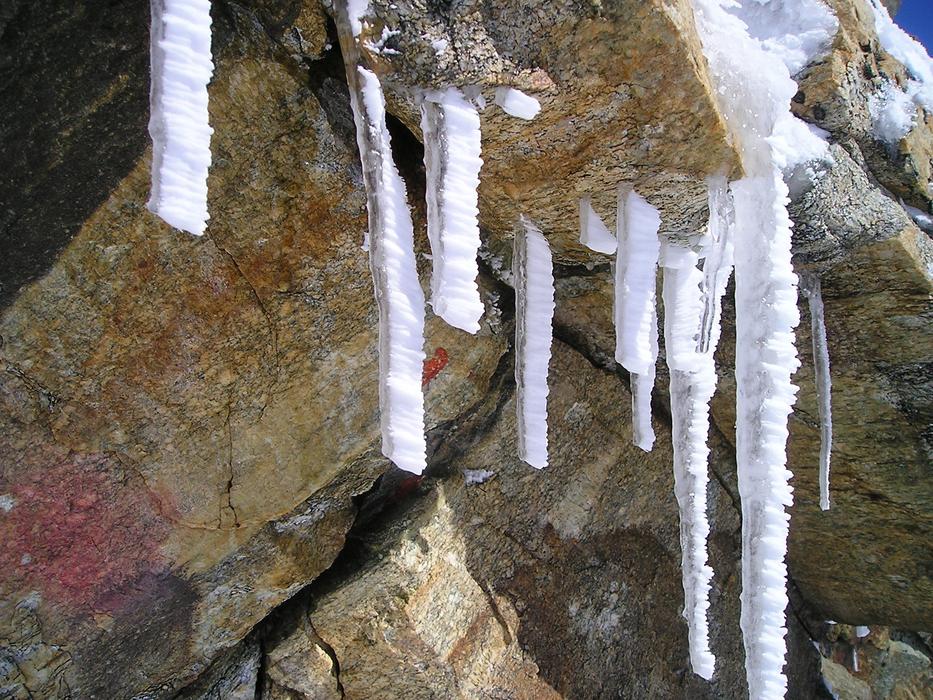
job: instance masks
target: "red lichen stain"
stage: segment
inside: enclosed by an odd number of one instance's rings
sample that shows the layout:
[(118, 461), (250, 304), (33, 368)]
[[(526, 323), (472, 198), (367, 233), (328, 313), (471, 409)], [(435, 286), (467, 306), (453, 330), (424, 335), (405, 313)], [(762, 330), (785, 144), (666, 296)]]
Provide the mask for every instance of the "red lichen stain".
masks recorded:
[(40, 588), (44, 595), (84, 609), (112, 611), (108, 602), (125, 598), (117, 593), (145, 574), (161, 571), (167, 568), (159, 553), (159, 545), (168, 533), (168, 525), (158, 512), (159, 505), (138, 478), (134, 479), (115, 461), (103, 454), (71, 454), (64, 460), (50, 464), (39, 464), (18, 474), (11, 483), (0, 484), (0, 490), (12, 498), (12, 507), (0, 512), (0, 581)]
[(447, 351), (442, 347), (438, 347), (431, 358), (427, 359), (424, 363), (423, 369), (422, 386), (427, 386), (447, 365), (449, 361), (449, 357)]

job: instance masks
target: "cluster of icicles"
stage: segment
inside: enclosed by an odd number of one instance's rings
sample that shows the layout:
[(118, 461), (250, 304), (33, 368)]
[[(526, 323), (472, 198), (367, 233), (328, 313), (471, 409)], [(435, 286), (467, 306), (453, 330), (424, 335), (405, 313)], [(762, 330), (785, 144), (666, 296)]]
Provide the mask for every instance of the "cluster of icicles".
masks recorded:
[[(633, 439), (642, 450), (652, 449), (651, 397), (658, 354), (656, 276), (659, 265), (663, 275), (664, 337), (670, 380), (675, 486), (680, 513), (685, 605), (692, 668), (705, 679), (714, 673), (707, 619), (712, 572), (707, 562), (707, 491), (709, 404), (717, 383), (714, 356), (720, 333), (721, 302), (734, 267), (737, 338), (736, 362), (737, 396), (736, 447), (743, 520), (742, 617), (750, 698), (784, 697), (786, 574), (784, 561), (791, 494), (786, 461), (787, 420), (796, 392), (789, 378), (797, 366), (793, 329), (797, 323), (797, 279), (791, 268), (787, 191), (769, 146), (767, 127), (754, 130), (738, 99), (757, 99), (738, 58), (728, 53), (728, 37), (718, 35), (729, 22), (719, 0), (693, 0), (697, 23), (719, 93), (736, 95), (720, 104), (727, 118), (743, 124), (733, 135), (742, 145), (745, 177), (729, 184), (724, 177), (709, 179), (709, 225), (691, 248), (660, 241), (660, 213), (631, 187), (619, 187), (615, 236), (611, 234), (586, 198), (580, 202), (580, 241), (598, 254), (614, 255), (616, 359), (630, 374), (633, 406)], [(403, 182), (392, 158), (382, 87), (376, 75), (360, 65), (358, 44), (366, 0), (352, 0), (337, 10), (367, 195), (369, 230), (366, 238), (379, 313), (379, 387), (383, 454), (404, 470), (420, 473), (426, 465), (422, 384), (425, 300), (416, 270), (412, 222)], [(207, 223), (207, 172), (211, 161), (206, 89), (212, 73), (209, 0), (153, 0), (151, 117), (150, 130), (154, 144), (150, 209), (174, 226), (200, 236)], [(484, 309), (476, 282), (480, 241), (477, 198), (482, 134), (477, 107), (454, 87), (425, 93), (421, 105), (427, 179), (427, 218), (433, 265), (430, 302), (436, 314), (453, 326), (475, 334)], [(521, 217), (515, 229), (513, 271), (516, 294), (516, 355), (518, 454), (535, 468), (547, 467), (547, 379), (555, 301), (550, 250), (545, 236), (529, 218)], [(818, 279), (801, 285), (810, 302), (824, 442), (821, 457), (821, 506), (828, 508), (829, 426), (829, 366)], [(513, 89), (499, 88), (496, 102), (514, 117), (534, 118), (538, 102)]]

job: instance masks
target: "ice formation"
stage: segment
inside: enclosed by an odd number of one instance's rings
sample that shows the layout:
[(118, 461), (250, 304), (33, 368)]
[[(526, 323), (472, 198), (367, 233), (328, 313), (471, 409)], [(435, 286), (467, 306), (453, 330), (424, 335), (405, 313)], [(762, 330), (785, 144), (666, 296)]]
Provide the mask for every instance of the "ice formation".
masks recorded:
[(548, 369), (551, 353), (552, 331), (552, 319), (554, 311), (554, 286), (551, 255), (548, 243), (539, 229), (527, 218), (521, 217), (516, 229), (513, 253), (513, 273), (516, 296), (515, 345), (516, 350), (515, 373), (517, 389), (517, 418), (519, 457), (535, 468), (545, 468), (548, 463), (548, 446), (547, 423)]
[(466, 99), (460, 90), (452, 87), (444, 90), (427, 92), (421, 105), (421, 123), (425, 148), (427, 225), (432, 254), (431, 304), (438, 315), (451, 325), (471, 333), (479, 331), (479, 320), (484, 310), (476, 282), (478, 274), (477, 257), (480, 246), (478, 199), (479, 173), (482, 163), (481, 157), (480, 119), (475, 107)]
[(630, 372), (633, 403), (633, 432), (635, 444), (645, 451), (652, 450), (655, 437), (651, 421), (651, 396), (654, 384), (656, 363), (658, 352), (656, 297), (656, 272), (660, 246), (658, 235), (660, 224), (660, 213), (634, 190), (621, 185), (618, 197), (617, 228), (618, 247), (615, 268), (614, 313), (616, 336), (615, 360)]
[(426, 460), (422, 383), (424, 332), (424, 297), (417, 274), (413, 242), (413, 227), (404, 184), (393, 161), (389, 135), (385, 121), (385, 101), (377, 75), (362, 67), (357, 67), (350, 93), (366, 190), (369, 225), (370, 262), (379, 314), (379, 393), (383, 454), (399, 467), (413, 473), (422, 473)]
[(785, 556), (789, 516), (784, 509), (793, 502), (786, 462), (787, 420), (796, 396), (791, 376), (798, 366), (793, 331), (799, 320), (796, 304), (796, 280), (791, 263), (791, 224), (787, 211), (787, 188), (779, 170), (796, 145), (787, 142), (790, 102), (797, 89), (784, 63), (749, 35), (744, 24), (725, 10), (726, 0), (691, 0), (719, 106), (740, 153), (745, 177), (731, 184), (735, 211), (736, 382), (737, 386), (736, 451), (742, 512), (742, 599), (741, 622), (746, 653), (746, 669), (750, 698), (783, 698), (788, 684), (782, 670), (786, 653), (784, 611), (787, 605)]
[(195, 235), (203, 235), (209, 217), (207, 205), (207, 180), (211, 159), (210, 143), (212, 132), (209, 122), (207, 86), (212, 76), (210, 0), (151, 0), (150, 52), (151, 56), (151, 75), (149, 131), (153, 143), (151, 192), (147, 207), (172, 226)]
[(910, 76), (907, 88), (907, 94), (917, 105), (923, 107), (928, 113), (933, 113), (933, 61), (922, 44), (915, 40), (894, 22), (881, 0), (868, 0), (874, 14), (875, 29), (882, 47), (906, 68)]
[(820, 281), (814, 273), (803, 273), (801, 277), (800, 287), (807, 299), (810, 313), (813, 357), (821, 438), (819, 470), (820, 498), (820, 508), (827, 511), (830, 507), (829, 484), (830, 460), (832, 437), (831, 388), (830, 362)]
[(516, 89), (508, 87), (497, 87), (495, 94), (495, 102), (507, 113), (512, 116), (526, 120), (530, 120), (534, 118), (540, 110), (540, 105), (537, 99), (526, 94)]
[(917, 108), (912, 98), (893, 82), (886, 81), (879, 91), (871, 95), (868, 102), (870, 115), (872, 120), (872, 133), (878, 140), (891, 145), (895, 145), (908, 134), (913, 127), (917, 119)]
[(688, 622), (690, 658), (694, 672), (707, 679), (712, 677), (715, 660), (710, 650), (707, 615), (712, 571), (708, 564), (707, 541), (710, 530), (707, 515), (709, 404), (715, 390), (717, 377), (714, 356), (720, 333), (721, 302), (732, 270), (732, 222), (730, 202), (724, 178), (713, 178), (709, 188), (710, 224), (702, 247), (703, 269), (698, 268), (699, 254), (688, 248), (665, 244), (662, 251), (665, 348), (669, 368), (675, 488), (680, 514), (683, 583), (685, 600), (684, 615)]
[(579, 206), (580, 226), (580, 242), (591, 250), (602, 253), (609, 254), (615, 253), (617, 248), (617, 242), (615, 238), (609, 231), (599, 216), (594, 210), (589, 197), (585, 197), (580, 200)]

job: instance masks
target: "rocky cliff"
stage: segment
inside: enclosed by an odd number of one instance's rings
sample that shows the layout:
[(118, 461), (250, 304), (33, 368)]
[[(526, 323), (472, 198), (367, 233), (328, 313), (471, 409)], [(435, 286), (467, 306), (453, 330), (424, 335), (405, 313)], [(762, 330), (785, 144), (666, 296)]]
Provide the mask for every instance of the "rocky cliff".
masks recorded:
[[(628, 376), (614, 362), (610, 260), (578, 244), (576, 206), (587, 195), (607, 223), (614, 221), (616, 184), (631, 180), (662, 213), (662, 235), (677, 238), (706, 225), (706, 176), (739, 173), (687, 0), (431, 2), (373, 0), (364, 59), (386, 85), (394, 152), (413, 205), (422, 282), (427, 285), (423, 151), (412, 88), (475, 84), (491, 106), (481, 113), (484, 164), (480, 189), (484, 321), (472, 337), (428, 315), (424, 379), (429, 467), (423, 478), (400, 472), (379, 455), (376, 312), (363, 241), (366, 204), (345, 75), (330, 7), (313, 0), (214, 0), (210, 223), (203, 239), (172, 230), (148, 211), (148, 7), (141, 0), (15, 0), (0, 10), (0, 142), (6, 165), (0, 185), (0, 698), (601, 698), (736, 698), (745, 693), (739, 606), (740, 521), (734, 459), (734, 336), (727, 313), (711, 442), (710, 555), (715, 574), (709, 623), (718, 672), (709, 683), (689, 671), (665, 376), (658, 372), (655, 450), (648, 455), (631, 446)], [(833, 376), (832, 509), (818, 506), (819, 431), (806, 300), (801, 299), (799, 394), (788, 447), (796, 500), (791, 511), (788, 697), (922, 697), (931, 690), (933, 483), (931, 479), (933, 327), (930, 320), (933, 114), (921, 111), (897, 143), (880, 140), (870, 105), (909, 74), (879, 43), (868, 0), (831, 0), (838, 25), (827, 52), (798, 72), (794, 113), (827, 132), (830, 156), (791, 177), (796, 267), (821, 277)], [(532, 211), (554, 252), (557, 293), (550, 407), (551, 467), (537, 473), (515, 457), (514, 295), (505, 278), (514, 219)], [(535, 95), (543, 108), (533, 121), (514, 120), (492, 106), (494, 89), (505, 84)]]

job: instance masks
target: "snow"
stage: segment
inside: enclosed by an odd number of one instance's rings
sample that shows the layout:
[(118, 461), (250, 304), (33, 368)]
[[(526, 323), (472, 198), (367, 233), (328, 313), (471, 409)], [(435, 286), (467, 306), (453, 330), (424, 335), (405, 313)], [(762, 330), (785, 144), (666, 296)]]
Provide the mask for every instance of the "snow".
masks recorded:
[(449, 47), (449, 43), (447, 39), (442, 38), (431, 41), (431, 45), (435, 52), (435, 54), (439, 56), (444, 54)]
[(212, 77), (210, 0), (151, 0), (152, 11), (150, 35), (151, 69), (149, 132), (153, 142), (151, 195), (147, 205), (150, 210), (172, 226), (195, 235), (203, 235), (209, 217), (207, 205), (207, 180), (211, 159), (210, 142), (213, 131), (209, 125), (207, 85)]
[(860, 626), (855, 627), (855, 633), (858, 638), (864, 638), (870, 634), (870, 628), (867, 626)]
[(552, 321), (555, 305), (551, 253), (547, 242), (540, 230), (527, 218), (521, 217), (515, 235), (513, 255), (513, 271), (516, 295), (516, 357), (515, 374), (517, 389), (517, 414), (519, 457), (535, 468), (545, 468), (548, 463), (547, 411), (548, 375), (552, 337)]
[(589, 197), (585, 197), (580, 200), (579, 206), (580, 218), (580, 242), (591, 250), (602, 253), (611, 254), (615, 252), (617, 247), (617, 242), (615, 238), (609, 231), (598, 214), (594, 211)]
[(349, 23), (353, 37), (358, 37), (362, 31), (362, 19), (369, 9), (369, 0), (346, 0), (346, 5)]
[(796, 280), (791, 263), (791, 223), (787, 213), (788, 191), (781, 174), (782, 159), (792, 157), (796, 144), (787, 140), (790, 101), (797, 89), (784, 62), (747, 34), (745, 26), (724, 9), (729, 0), (691, 0), (716, 97), (741, 158), (745, 177), (731, 184), (735, 213), (736, 384), (737, 388), (736, 451), (742, 512), (742, 622), (749, 696), (758, 699), (784, 698), (788, 684), (782, 670), (786, 653), (786, 547), (789, 516), (784, 509), (792, 503), (791, 474), (786, 468), (787, 419), (797, 393), (790, 377), (798, 366), (793, 331), (799, 320), (796, 304)]
[(821, 438), (819, 470), (820, 498), (820, 506), (822, 510), (830, 509), (829, 484), (830, 460), (832, 438), (831, 387), (830, 362), (820, 280), (814, 273), (808, 273), (801, 276), (801, 290), (807, 298), (810, 312), (813, 356)]
[(511, 87), (497, 87), (495, 94), (495, 102), (507, 113), (512, 116), (526, 120), (530, 120), (534, 118), (540, 110), (540, 104), (537, 99)]
[(463, 471), (463, 473), (466, 486), (482, 484), (495, 476), (495, 472), (487, 470), (475, 470), (467, 469)]
[(658, 233), (661, 221), (659, 212), (635, 191), (622, 186), (619, 190), (617, 221), (618, 246), (615, 269), (614, 314), (616, 337), (615, 360), (630, 372), (633, 397), (633, 421), (634, 443), (646, 452), (652, 449), (655, 436), (651, 423), (651, 392), (653, 388), (658, 351), (656, 297), (656, 271), (660, 248)]
[(481, 142), (480, 119), (476, 109), (458, 89), (452, 87), (445, 90), (428, 92), (423, 99), (421, 123), (425, 147), (424, 159), (426, 171), (427, 226), (432, 253), (431, 303), (435, 312), (449, 324), (472, 334), (479, 330), (479, 321), (484, 311), (476, 281), (478, 274), (477, 256), (481, 244), (479, 228), (478, 196)]
[(424, 332), (424, 297), (417, 274), (413, 243), (413, 227), (404, 184), (393, 161), (389, 135), (385, 122), (385, 101), (379, 80), (370, 70), (357, 67), (358, 90), (351, 90), (351, 98), (366, 187), (369, 218), (370, 262), (379, 314), (379, 389), (383, 454), (400, 468), (415, 473), (422, 473), (426, 460), (422, 383)]
[(874, 14), (875, 29), (882, 47), (903, 65), (910, 75), (906, 93), (915, 104), (922, 107), (929, 113), (933, 113), (933, 62), (923, 45), (911, 37), (893, 21), (887, 9), (880, 0), (868, 0)]
[(825, 55), (829, 49), (838, 28), (838, 21), (829, 7), (820, 0), (746, 0), (727, 6), (727, 10), (746, 24), (750, 36), (760, 41), (762, 48), (782, 61), (791, 75), (795, 75), (809, 64)]
[(14, 497), (9, 494), (0, 494), (0, 511), (8, 513), (12, 510), (16, 502)]
[(912, 98), (893, 82), (887, 81), (878, 92), (869, 97), (869, 111), (872, 121), (872, 133), (879, 140), (890, 145), (897, 145), (908, 133), (912, 129), (917, 118), (917, 110)]

